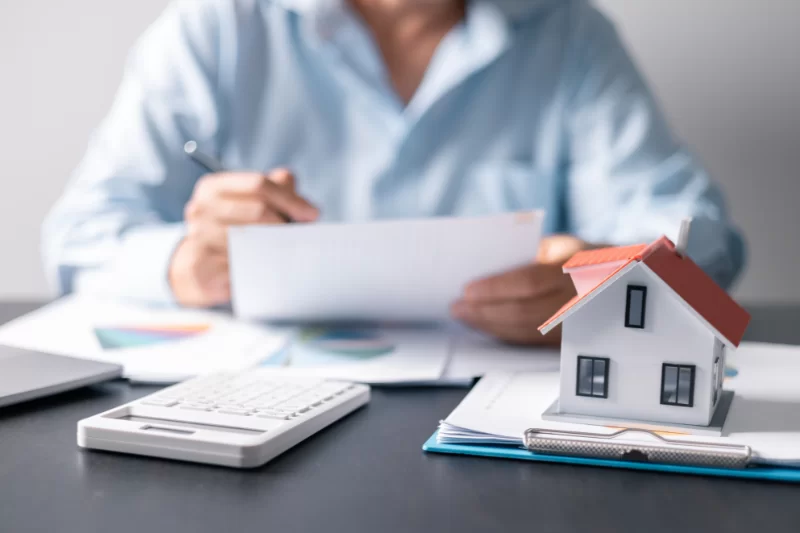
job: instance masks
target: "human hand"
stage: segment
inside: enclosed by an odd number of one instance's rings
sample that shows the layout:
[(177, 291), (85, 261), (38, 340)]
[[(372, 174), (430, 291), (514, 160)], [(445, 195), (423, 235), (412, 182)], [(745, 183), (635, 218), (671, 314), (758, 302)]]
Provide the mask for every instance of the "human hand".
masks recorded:
[(575, 237), (566, 235), (556, 235), (542, 239), (536, 263), (470, 283), (465, 289), (462, 299), (453, 304), (451, 311), (455, 317), (468, 325), (509, 343), (533, 345), (559, 345), (561, 337), (561, 327), (556, 328), (543, 337), (537, 328), (577, 293), (569, 276), (562, 272), (562, 265), (577, 252), (595, 247)]
[(206, 307), (227, 303), (230, 299), (230, 287), (227, 250), (228, 246), (227, 230), (229, 226), (248, 224), (279, 224), (291, 221), (308, 222), (316, 220), (319, 214), (318, 209), (296, 193), (294, 174), (284, 169), (277, 169), (266, 175), (258, 173), (222, 173), (206, 175), (198, 181), (192, 196), (184, 211), (188, 234), (176, 250), (172, 258), (169, 271), (169, 282), (178, 304), (191, 307)]

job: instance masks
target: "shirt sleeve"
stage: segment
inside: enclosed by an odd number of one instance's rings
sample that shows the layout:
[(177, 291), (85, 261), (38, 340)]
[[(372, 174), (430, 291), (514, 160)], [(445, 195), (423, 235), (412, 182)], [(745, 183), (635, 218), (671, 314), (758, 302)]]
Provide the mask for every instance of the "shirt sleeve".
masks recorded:
[(74, 291), (98, 293), (154, 303), (170, 304), (174, 301), (167, 277), (172, 254), (184, 235), (183, 210), (202, 171), (183, 155), (182, 145), (192, 138), (206, 150), (215, 151), (220, 126), (216, 91), (218, 40), (213, 3), (203, 1), (187, 0), (171, 4), (136, 44), (128, 60), (122, 83), (109, 114), (93, 135), (86, 153), (62, 196), (46, 219), (42, 231), (43, 260), (49, 281), (60, 295)]
[(676, 240), (682, 218), (693, 217), (687, 254), (722, 286), (729, 287), (741, 269), (744, 261), (744, 245), (741, 237), (729, 220), (721, 194), (694, 156), (675, 139), (654, 98), (625, 49), (611, 23), (596, 10), (586, 7), (581, 13), (567, 80), (569, 99), (567, 110), (568, 177), (565, 196), (568, 225), (573, 233), (588, 241), (627, 244), (652, 241), (663, 234)]

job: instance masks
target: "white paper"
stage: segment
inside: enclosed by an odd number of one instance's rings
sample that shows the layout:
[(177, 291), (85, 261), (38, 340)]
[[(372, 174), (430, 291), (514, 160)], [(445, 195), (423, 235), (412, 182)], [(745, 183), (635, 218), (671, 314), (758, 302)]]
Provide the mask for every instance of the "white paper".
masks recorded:
[[(334, 378), (375, 384), (416, 385), (469, 385), (472, 379), (492, 370), (536, 370), (558, 368), (552, 350), (541, 351), (508, 347), (462, 328), (423, 326), (410, 327), (390, 326), (378, 328), (382, 338), (394, 348), (390, 353), (371, 358), (321, 357), (309, 361), (310, 352), (295, 344), (303, 329), (270, 327), (239, 321), (224, 313), (205, 311), (142, 307), (118, 302), (69, 296), (0, 327), (0, 343), (45, 352), (118, 363), (124, 365), (124, 376), (136, 382), (170, 383), (208, 372), (244, 369), (265, 364), (282, 366), (287, 374)], [(134, 327), (207, 324), (211, 326), (208, 332), (191, 338), (143, 347), (103, 350), (93, 331), (98, 327)]]
[(499, 273), (531, 262), (536, 258), (541, 232), (542, 212), (529, 212), (476, 218), (437, 218), (421, 220), (403, 220), (348, 224), (298, 224), (275, 226), (250, 226), (234, 227), (229, 231), (233, 301), (235, 312), (240, 317), (268, 320), (317, 321), (346, 320), (442, 320), (448, 317), (450, 304), (459, 298), (467, 283), (485, 276)]
[[(72, 296), (62, 299), (0, 327), (0, 343), (23, 348), (57, 354), (123, 364), (124, 376), (132, 380), (159, 383), (172, 383), (197, 375), (215, 371), (244, 369), (267, 362), (284, 347), (290, 335), (286, 329), (270, 328), (238, 321), (225, 314), (208, 311), (148, 308), (116, 302)], [(169, 325), (186, 325), (199, 323), (211, 325), (208, 332), (194, 337), (144, 347), (104, 350), (95, 336), (94, 328), (107, 326), (126, 327)]]
[(312, 351), (297, 349), (295, 341), (291, 343), (286, 365), (293, 374), (349, 380), (375, 384), (442, 386), (470, 386), (473, 379), (493, 371), (529, 371), (542, 372), (559, 370), (559, 350), (548, 348), (520, 347), (506, 345), (484, 335), (455, 324), (448, 324), (440, 327), (391, 327), (363, 328), (379, 333), (396, 348), (392, 353), (364, 361), (349, 361), (344, 356), (337, 362), (335, 356), (326, 361), (324, 356), (315, 362)]
[(456, 382), (468, 380), (482, 376), (489, 372), (502, 372), (506, 371), (527, 372), (547, 372), (558, 371), (560, 363), (560, 351), (555, 348), (544, 348), (521, 346), (512, 346), (501, 343), (483, 334), (460, 327), (455, 330), (451, 357), (442, 376), (442, 380)]
[[(800, 347), (759, 343), (745, 343), (728, 357), (728, 365), (739, 373), (725, 380), (725, 388), (736, 391), (723, 431), (723, 437), (691, 436), (671, 435), (671, 439), (702, 442), (725, 442), (752, 446), (756, 462), (800, 466), (800, 388), (797, 383), (800, 372)], [(441, 425), (440, 434), (442, 441), (508, 444), (521, 444), (524, 431), (532, 427), (608, 433), (614, 429), (605, 427), (543, 421), (540, 414), (558, 397), (559, 383), (559, 372), (518, 373), (499, 372), (486, 375)]]
[[(469, 442), (478, 442), (512, 444), (521, 445), (523, 432), (530, 427), (572, 429), (585, 428), (585, 426), (552, 422), (542, 420), (541, 415), (557, 397), (559, 388), (559, 371), (547, 372), (492, 372), (483, 377), (456, 409), (445, 420), (444, 434), (440, 428), (440, 438), (447, 437), (451, 439), (457, 436), (466, 437)], [(473, 433), (484, 435), (474, 435), (478, 439), (473, 441)]]

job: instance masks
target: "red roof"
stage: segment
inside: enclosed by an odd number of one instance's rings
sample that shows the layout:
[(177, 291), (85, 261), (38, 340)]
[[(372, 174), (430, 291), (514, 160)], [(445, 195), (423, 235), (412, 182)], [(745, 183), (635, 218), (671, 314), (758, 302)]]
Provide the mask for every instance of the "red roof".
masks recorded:
[(593, 250), (588, 250), (579, 252), (572, 256), (563, 266), (565, 270), (574, 268), (619, 261), (628, 261), (638, 256), (648, 246), (643, 244), (629, 246), (605, 248)]
[(578, 253), (564, 265), (565, 269), (625, 260), (627, 262), (616, 269), (594, 287), (581, 296), (574, 297), (546, 322), (538, 328), (542, 330), (556, 324), (565, 318), (565, 314), (578, 303), (585, 300), (605, 284), (620, 271), (635, 261), (644, 263), (669, 286), (699, 315), (728, 342), (735, 346), (739, 345), (750, 319), (749, 313), (740, 306), (696, 264), (690, 258), (678, 254), (673, 243), (664, 236), (651, 244), (603, 249)]

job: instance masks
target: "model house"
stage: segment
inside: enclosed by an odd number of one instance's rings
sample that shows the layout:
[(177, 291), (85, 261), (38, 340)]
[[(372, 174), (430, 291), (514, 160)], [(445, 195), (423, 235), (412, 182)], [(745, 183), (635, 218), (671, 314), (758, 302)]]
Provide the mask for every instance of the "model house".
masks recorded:
[(561, 372), (560, 392), (555, 413), (593, 417), (697, 426), (708, 426), (721, 399), (726, 353), (738, 346), (750, 319), (749, 314), (665, 236), (651, 244), (584, 251), (573, 256), (563, 267), (574, 283), (577, 295), (538, 329), (545, 333), (562, 323)]

